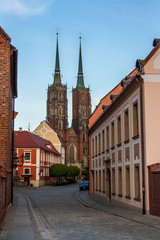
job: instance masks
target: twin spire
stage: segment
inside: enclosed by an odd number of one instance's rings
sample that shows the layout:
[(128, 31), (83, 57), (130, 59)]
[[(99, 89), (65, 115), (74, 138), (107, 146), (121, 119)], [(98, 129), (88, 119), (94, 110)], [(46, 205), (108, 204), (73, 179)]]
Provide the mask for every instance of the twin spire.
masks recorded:
[[(77, 79), (77, 88), (85, 88), (84, 81), (83, 73), (82, 60), (81, 45), (81, 38), (80, 36), (80, 41), (79, 56), (78, 74)], [(56, 54), (55, 68), (54, 79), (54, 84), (60, 84), (60, 85), (62, 84), (61, 81), (60, 69), (59, 56), (58, 41), (58, 32), (57, 34), (57, 39)]]

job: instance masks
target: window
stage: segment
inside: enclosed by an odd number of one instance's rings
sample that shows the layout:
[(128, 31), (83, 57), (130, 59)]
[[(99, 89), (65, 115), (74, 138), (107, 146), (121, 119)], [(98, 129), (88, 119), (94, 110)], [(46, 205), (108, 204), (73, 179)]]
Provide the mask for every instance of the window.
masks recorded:
[(118, 142), (118, 145), (122, 144), (121, 143), (121, 117), (120, 115), (117, 119), (117, 132), (118, 140), (117, 138)]
[(84, 132), (82, 136), (83, 136), (83, 142), (85, 142), (86, 141), (86, 137)]
[(103, 129), (102, 134), (102, 151), (104, 154), (105, 148), (105, 133)]
[(101, 154), (101, 134), (99, 132), (99, 154)]
[(92, 157), (94, 157), (94, 137), (92, 140)]
[(109, 126), (107, 126), (106, 132), (107, 132), (106, 136), (107, 144), (107, 150), (109, 150)]
[(111, 124), (111, 129), (112, 143), (112, 147), (113, 149), (115, 145), (114, 134), (114, 120)]
[(129, 109), (127, 109), (124, 114), (125, 115), (124, 119), (125, 117), (124, 121), (125, 127), (124, 125), (125, 131), (125, 141), (128, 141), (129, 139)]
[(96, 171), (96, 190), (98, 190), (98, 171)]
[(62, 115), (62, 107), (60, 105), (59, 109), (58, 113), (59, 111), (59, 115)]
[(126, 197), (129, 198), (130, 198), (130, 167), (128, 166), (126, 166)]
[(83, 154), (85, 154), (85, 147), (83, 147)]
[(97, 135), (95, 138), (95, 153), (97, 157)]
[(24, 168), (24, 174), (30, 174), (30, 168)]
[(74, 162), (75, 160), (75, 150), (73, 145), (71, 145), (69, 149), (69, 158), (70, 162)]
[(118, 176), (119, 190), (119, 196), (122, 196), (122, 169), (120, 166), (118, 169)]
[(115, 168), (112, 168), (112, 194), (115, 194)]
[(84, 101), (85, 98), (85, 94), (83, 92), (82, 94), (82, 98)]
[(140, 200), (140, 178), (139, 165), (135, 165), (134, 167), (134, 171), (135, 183), (135, 200)]
[(64, 121), (60, 120), (58, 122), (58, 129), (63, 129), (63, 122)]
[(101, 191), (101, 169), (99, 172), (99, 191)]
[(63, 100), (62, 99), (62, 93), (59, 93), (59, 101)]
[(82, 126), (82, 130), (85, 131), (85, 123), (83, 121)]
[(31, 153), (30, 152), (26, 152), (25, 151), (24, 156), (25, 161), (30, 161), (31, 159)]
[(133, 105), (133, 137), (135, 137), (139, 135), (139, 129), (138, 114), (138, 101), (136, 101)]
[(105, 194), (105, 170), (103, 170), (103, 191)]

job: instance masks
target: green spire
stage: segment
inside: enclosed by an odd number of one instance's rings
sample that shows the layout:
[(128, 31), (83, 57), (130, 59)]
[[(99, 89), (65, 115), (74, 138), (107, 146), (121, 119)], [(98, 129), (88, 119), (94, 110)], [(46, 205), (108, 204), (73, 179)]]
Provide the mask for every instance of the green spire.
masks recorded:
[(80, 38), (80, 43), (79, 58), (79, 63), (78, 72), (77, 83), (77, 87), (81, 88), (85, 88), (84, 83), (83, 72), (82, 61), (81, 46), (81, 36)]
[(57, 41), (56, 54), (55, 69), (54, 80), (54, 84), (61, 84), (60, 68), (59, 57), (58, 42), (58, 32), (57, 35)]

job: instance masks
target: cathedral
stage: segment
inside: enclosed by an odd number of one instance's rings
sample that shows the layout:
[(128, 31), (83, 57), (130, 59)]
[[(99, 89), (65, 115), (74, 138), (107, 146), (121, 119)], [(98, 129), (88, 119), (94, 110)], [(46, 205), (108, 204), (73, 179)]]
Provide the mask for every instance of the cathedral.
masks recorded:
[(91, 104), (90, 89), (85, 87), (84, 81), (82, 61), (81, 40), (80, 36), (79, 58), (77, 84), (75, 88), (72, 88), (72, 124), (70, 128), (68, 128), (68, 108), (67, 89), (67, 85), (62, 84), (61, 77), (59, 56), (58, 35), (57, 33), (56, 58), (53, 84), (48, 86), (47, 97), (47, 121), (57, 133), (59, 137), (63, 139), (65, 147), (65, 163), (68, 165), (74, 165), (80, 167), (81, 170), (88, 167), (89, 146), (88, 145), (89, 141), (88, 136), (88, 121), (91, 114)]

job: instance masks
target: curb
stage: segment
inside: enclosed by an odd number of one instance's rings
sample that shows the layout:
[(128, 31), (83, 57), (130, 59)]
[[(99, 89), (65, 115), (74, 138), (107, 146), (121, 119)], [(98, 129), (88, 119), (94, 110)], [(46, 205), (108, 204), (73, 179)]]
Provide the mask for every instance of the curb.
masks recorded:
[(142, 222), (142, 221), (135, 220), (124, 216), (116, 213), (112, 211), (100, 209), (100, 208), (93, 206), (87, 203), (83, 200), (82, 199), (81, 197), (76, 194), (78, 193), (75, 193), (75, 196), (80, 203), (81, 201), (81, 205), (82, 204), (86, 207), (90, 208), (106, 213), (122, 218), (126, 220), (127, 220), (140, 224), (154, 228), (159, 230), (160, 228), (160, 226), (156, 226)]

